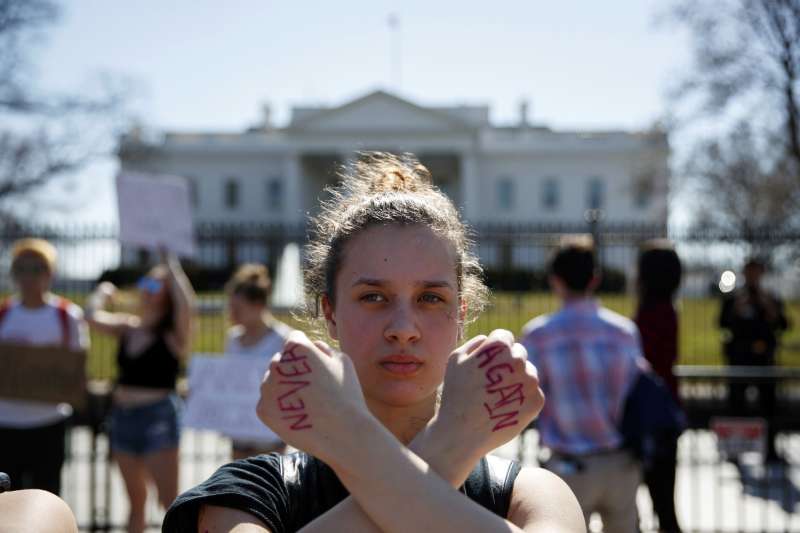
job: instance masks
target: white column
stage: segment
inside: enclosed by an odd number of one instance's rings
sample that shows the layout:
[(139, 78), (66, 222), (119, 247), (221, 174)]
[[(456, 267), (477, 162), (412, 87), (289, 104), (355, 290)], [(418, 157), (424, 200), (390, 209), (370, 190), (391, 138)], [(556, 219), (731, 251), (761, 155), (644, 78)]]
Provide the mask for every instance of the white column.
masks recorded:
[(480, 222), (481, 215), (480, 202), (480, 179), (478, 167), (477, 157), (473, 151), (462, 152), (460, 162), (461, 170), (460, 183), (461, 195), (461, 199), (460, 203), (463, 210), (463, 215), (467, 222), (474, 224)]
[(302, 223), (303, 219), (304, 205), (302, 177), (300, 161), (300, 156), (297, 152), (291, 151), (286, 154), (284, 164), (284, 182), (286, 187), (285, 194), (285, 222), (291, 224), (297, 224)]

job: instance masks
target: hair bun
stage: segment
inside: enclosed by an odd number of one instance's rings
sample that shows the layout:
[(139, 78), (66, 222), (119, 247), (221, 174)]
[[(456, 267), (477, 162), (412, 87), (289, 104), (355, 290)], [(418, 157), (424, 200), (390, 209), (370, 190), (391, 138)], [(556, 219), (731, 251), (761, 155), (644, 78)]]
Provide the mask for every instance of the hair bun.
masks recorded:
[(373, 194), (389, 192), (407, 193), (427, 191), (433, 189), (431, 175), (427, 168), (423, 165), (411, 154), (396, 155), (384, 152), (366, 152), (358, 154), (358, 159), (354, 166), (356, 170), (352, 174), (360, 178), (363, 191), (368, 194)]

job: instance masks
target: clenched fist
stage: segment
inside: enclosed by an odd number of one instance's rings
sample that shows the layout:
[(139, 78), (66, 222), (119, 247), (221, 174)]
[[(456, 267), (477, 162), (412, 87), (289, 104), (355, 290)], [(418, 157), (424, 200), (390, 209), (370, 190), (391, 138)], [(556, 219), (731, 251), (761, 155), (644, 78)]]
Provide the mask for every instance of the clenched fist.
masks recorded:
[(314, 343), (302, 332), (294, 331), (289, 336), (281, 352), (274, 356), (261, 386), (261, 394), (257, 409), (258, 417), (289, 444), (327, 462), (331, 460), (330, 454), (339, 446), (348, 445), (347, 439), (353, 432), (352, 424), (370, 415), (367, 409), (357, 376), (351, 361), (347, 355), (330, 350), (324, 343)]
[(449, 361), (445, 376), (441, 407), (434, 423), (438, 435), (447, 434), (455, 446), (462, 447), (466, 442), (472, 449), (470, 455), (479, 458), (514, 438), (538, 415), (545, 403), (535, 367), (527, 359), (527, 352), (523, 346), (515, 342), (512, 334), (505, 330), (495, 330), (488, 337), (480, 336), (472, 339), (454, 352)]

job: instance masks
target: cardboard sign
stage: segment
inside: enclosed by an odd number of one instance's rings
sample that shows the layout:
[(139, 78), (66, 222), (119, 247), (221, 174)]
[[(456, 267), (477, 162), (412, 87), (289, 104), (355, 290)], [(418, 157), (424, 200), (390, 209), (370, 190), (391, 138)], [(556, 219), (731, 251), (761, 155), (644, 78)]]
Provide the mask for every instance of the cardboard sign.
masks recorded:
[(121, 243), (154, 250), (162, 246), (184, 257), (193, 257), (195, 253), (194, 235), (191, 214), (189, 186), (186, 179), (175, 176), (136, 174), (138, 173), (123, 173), (117, 177), (117, 189)]
[(84, 408), (87, 400), (86, 377), (86, 353), (70, 351), (59, 347), (24, 346), (9, 344), (0, 344), (0, 397), (12, 399), (32, 400), (56, 403), (69, 403), (76, 411)]
[(730, 457), (735, 457), (748, 452), (757, 452), (764, 455), (766, 448), (767, 425), (765, 419), (761, 418), (716, 417), (711, 420), (711, 428), (717, 437), (719, 451)]
[(184, 425), (195, 428), (213, 430), (235, 439), (270, 442), (279, 441), (279, 437), (259, 420), (256, 414), (256, 408), (260, 395), (260, 386), (270, 358), (238, 355), (220, 356), (194, 355), (189, 366), (189, 394), (183, 421)]

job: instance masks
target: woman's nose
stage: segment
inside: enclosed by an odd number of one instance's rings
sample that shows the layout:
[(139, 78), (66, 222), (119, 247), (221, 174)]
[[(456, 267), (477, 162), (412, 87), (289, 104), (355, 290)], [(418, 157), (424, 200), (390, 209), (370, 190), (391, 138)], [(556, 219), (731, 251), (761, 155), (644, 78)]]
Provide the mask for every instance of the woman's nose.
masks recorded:
[(413, 310), (409, 306), (403, 305), (398, 305), (392, 311), (390, 319), (385, 330), (385, 336), (389, 341), (404, 344), (416, 342), (420, 337), (420, 333)]

